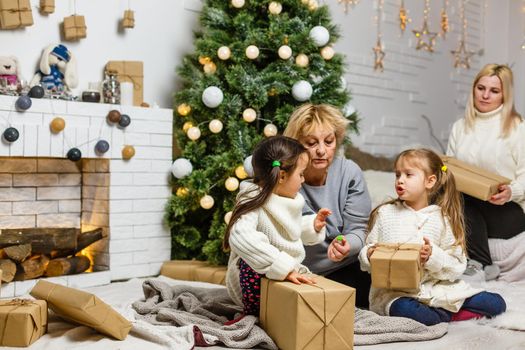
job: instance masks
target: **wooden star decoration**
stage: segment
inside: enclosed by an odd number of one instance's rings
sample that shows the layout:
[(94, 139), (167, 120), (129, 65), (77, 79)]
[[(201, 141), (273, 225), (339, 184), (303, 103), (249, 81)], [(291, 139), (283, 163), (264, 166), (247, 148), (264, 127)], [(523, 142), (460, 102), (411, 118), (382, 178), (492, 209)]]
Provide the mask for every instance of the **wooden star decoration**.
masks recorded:
[(382, 48), (381, 40), (379, 39), (378, 39), (375, 47), (373, 47), (373, 51), (375, 55), (374, 64), (374, 71), (375, 71), (379, 70), (380, 72), (384, 72), (383, 60), (386, 55)]
[(455, 61), (454, 63), (454, 67), (456, 68), (461, 67), (463, 68), (470, 69), (470, 58), (476, 53), (472, 51), (468, 51), (466, 47), (465, 41), (462, 39), (457, 50), (452, 50), (451, 52), (454, 56)]
[(345, 11), (344, 9), (345, 14), (349, 12), (348, 11), (349, 6), (353, 7), (361, 0), (338, 0), (338, 1), (340, 4), (343, 3), (345, 7)]
[[(416, 46), (416, 50), (422, 49), (429, 52), (434, 52), (434, 47), (436, 39), (437, 33), (435, 32), (430, 32), (428, 28), (428, 23), (426, 19), (425, 19), (421, 30), (412, 30), (414, 34), (418, 40)], [(427, 37), (427, 41), (424, 40), (425, 37)]]

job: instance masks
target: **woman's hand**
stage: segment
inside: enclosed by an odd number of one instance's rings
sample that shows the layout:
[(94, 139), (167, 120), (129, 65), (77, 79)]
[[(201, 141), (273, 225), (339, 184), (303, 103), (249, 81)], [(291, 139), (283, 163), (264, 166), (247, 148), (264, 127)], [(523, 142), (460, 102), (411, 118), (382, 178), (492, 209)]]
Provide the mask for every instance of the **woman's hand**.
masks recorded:
[(423, 237), (424, 241), (424, 245), (421, 247), (420, 252), (420, 261), (421, 265), (424, 265), (428, 260), (432, 253), (432, 247), (430, 243), (430, 241), (427, 237)]
[(331, 210), (326, 208), (321, 208), (318, 212), (316, 217), (314, 220), (314, 228), (316, 232), (320, 232), (322, 228), (326, 226), (326, 218), (330, 215), (332, 214)]
[(315, 284), (316, 282), (314, 278), (309, 276), (303, 275), (295, 271), (291, 271), (286, 277), (285, 280), (291, 281), (292, 283), (297, 284), (305, 283), (308, 284)]
[(510, 186), (506, 185), (500, 185), (498, 189), (500, 191), (499, 192), (490, 197), (489, 202), (496, 205), (502, 205), (506, 203), (510, 200), (512, 193)]
[(344, 259), (349, 254), (350, 250), (350, 245), (347, 241), (343, 236), (341, 242), (337, 239), (333, 239), (330, 244), (327, 251), (327, 255), (330, 260), (336, 262), (338, 262)]

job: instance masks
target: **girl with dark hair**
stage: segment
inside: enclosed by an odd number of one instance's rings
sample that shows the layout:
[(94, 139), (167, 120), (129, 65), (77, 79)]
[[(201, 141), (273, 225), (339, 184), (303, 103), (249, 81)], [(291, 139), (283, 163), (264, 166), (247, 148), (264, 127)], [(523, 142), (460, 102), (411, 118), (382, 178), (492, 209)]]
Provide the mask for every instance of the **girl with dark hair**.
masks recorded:
[(244, 314), (259, 316), (260, 284), (261, 276), (276, 280), (288, 280), (296, 284), (316, 282), (311, 278), (302, 274), (310, 271), (301, 264), (305, 256), (303, 244), (308, 245), (316, 244), (324, 240), (325, 234), (326, 217), (331, 214), (330, 210), (323, 208), (313, 215), (302, 216), (302, 209), (304, 205), (304, 198), (298, 192), (304, 180), (303, 173), (309, 162), (309, 156), (304, 147), (294, 139), (282, 136), (276, 136), (264, 140), (257, 145), (252, 156), (252, 163), (254, 175), (253, 182), (246, 181), (241, 184), (241, 189), (224, 237), (224, 247), (231, 250), (229, 259), (226, 283), (229, 294), (236, 304), (243, 306)]

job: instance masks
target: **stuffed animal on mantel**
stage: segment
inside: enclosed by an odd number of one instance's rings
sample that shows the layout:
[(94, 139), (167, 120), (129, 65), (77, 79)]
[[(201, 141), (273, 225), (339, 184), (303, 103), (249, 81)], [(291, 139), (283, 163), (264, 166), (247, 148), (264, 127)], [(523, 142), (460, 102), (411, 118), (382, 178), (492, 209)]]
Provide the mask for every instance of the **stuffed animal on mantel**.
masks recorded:
[(21, 79), (20, 69), (20, 65), (17, 57), (13, 56), (0, 56), (0, 79), (5, 80), (8, 86), (16, 87), (18, 83)]
[(52, 92), (69, 92), (78, 85), (76, 60), (72, 52), (67, 49), (67, 47), (61, 44), (55, 45), (54, 44), (49, 46), (43, 51), (40, 62), (39, 69), (35, 74), (30, 84), (31, 87), (39, 84), (45, 89)]

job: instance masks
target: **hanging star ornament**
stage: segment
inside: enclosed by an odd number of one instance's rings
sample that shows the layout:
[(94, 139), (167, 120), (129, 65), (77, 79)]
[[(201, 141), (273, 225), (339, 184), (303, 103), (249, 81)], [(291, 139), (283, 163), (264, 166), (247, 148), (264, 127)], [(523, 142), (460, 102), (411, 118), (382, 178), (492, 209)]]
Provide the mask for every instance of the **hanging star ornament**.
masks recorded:
[(457, 50), (452, 50), (451, 52), (454, 56), (455, 61), (454, 63), (454, 67), (456, 68), (461, 67), (463, 68), (470, 69), (470, 58), (476, 53), (472, 51), (468, 51), (466, 47), (465, 41), (462, 39)]
[(344, 12), (346, 13), (344, 14), (348, 13), (348, 9), (349, 7), (353, 7), (361, 0), (338, 0), (338, 2), (344, 4), (345, 8)]
[[(430, 32), (428, 28), (428, 23), (426, 19), (425, 19), (421, 30), (412, 30), (417, 39), (416, 50), (420, 50), (422, 49), (429, 52), (434, 52), (434, 47), (436, 39), (437, 33), (435, 32)], [(425, 41), (425, 37), (428, 39)]]
[(384, 72), (383, 60), (386, 55), (382, 48), (381, 40), (379, 39), (378, 39), (375, 47), (373, 47), (373, 51), (375, 55), (374, 66), (374, 71), (375, 71), (379, 70), (380, 72)]

